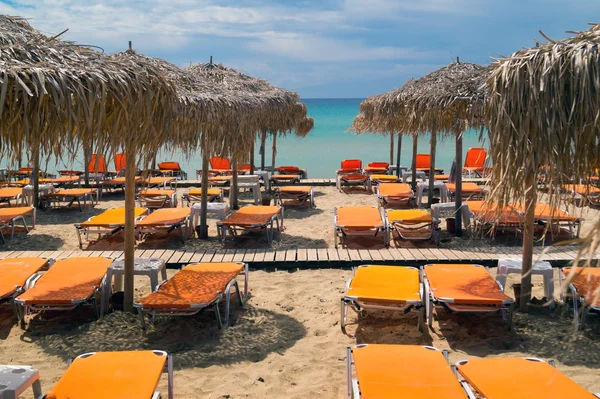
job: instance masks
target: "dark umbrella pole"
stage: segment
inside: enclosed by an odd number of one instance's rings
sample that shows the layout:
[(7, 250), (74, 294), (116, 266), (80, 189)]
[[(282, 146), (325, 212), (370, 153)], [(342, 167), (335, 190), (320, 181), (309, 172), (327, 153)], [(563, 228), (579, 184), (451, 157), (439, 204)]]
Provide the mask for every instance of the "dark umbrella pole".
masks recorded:
[(396, 160), (396, 174), (399, 179), (400, 177), (400, 171), (401, 173), (400, 164), (401, 159), (402, 139), (402, 135), (398, 134), (398, 138)]
[(418, 143), (417, 136), (415, 133), (413, 136), (413, 144), (412, 155), (411, 170), (412, 174), (411, 179), (412, 179), (411, 183), (411, 187), (414, 192), (416, 189), (416, 182), (417, 178), (416, 167), (416, 159), (418, 148)]
[(455, 188), (455, 210), (456, 216), (455, 233), (457, 237), (462, 237), (462, 208), (462, 189), (463, 151), (463, 134), (459, 133), (456, 138), (456, 146), (455, 157), (456, 165)]
[(433, 204), (433, 193), (435, 182), (435, 159), (436, 147), (437, 135), (435, 131), (432, 131), (431, 136), (430, 160), (428, 196), (428, 208)]

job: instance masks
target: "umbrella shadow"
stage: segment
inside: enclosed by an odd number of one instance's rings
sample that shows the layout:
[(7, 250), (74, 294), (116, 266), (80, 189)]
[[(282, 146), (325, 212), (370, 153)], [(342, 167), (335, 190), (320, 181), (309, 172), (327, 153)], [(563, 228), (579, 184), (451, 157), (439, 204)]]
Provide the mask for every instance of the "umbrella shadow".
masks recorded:
[(293, 219), (297, 220), (304, 219), (317, 215), (324, 213), (324, 210), (317, 208), (310, 208), (306, 206), (301, 207), (297, 206), (289, 206), (285, 208), (285, 219)]
[(81, 212), (75, 208), (66, 209), (66, 208), (53, 209), (44, 211), (37, 211), (37, 223), (41, 225), (71, 225), (85, 221), (91, 217), (96, 216), (106, 211), (106, 209), (101, 209), (97, 207), (92, 208), (88, 206)]
[(29, 251), (33, 249), (38, 251), (57, 250), (61, 249), (63, 247), (64, 243), (63, 239), (53, 235), (45, 234), (27, 234), (22, 228), (18, 229), (15, 226), (15, 234), (12, 240), (10, 238), (10, 232), (5, 234), (6, 243), (0, 247), (4, 251), (11, 251), (18, 250)]

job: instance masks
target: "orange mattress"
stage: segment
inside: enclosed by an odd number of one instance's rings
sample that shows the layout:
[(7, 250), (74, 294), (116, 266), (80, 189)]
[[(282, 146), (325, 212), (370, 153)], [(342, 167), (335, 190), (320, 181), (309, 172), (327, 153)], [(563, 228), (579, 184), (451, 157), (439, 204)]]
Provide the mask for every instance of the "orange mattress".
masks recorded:
[(594, 399), (595, 397), (558, 370), (545, 362), (532, 361), (520, 358), (491, 358), (489, 359), (471, 359), (466, 364), (458, 365), (458, 370), (468, 383), (473, 387), (484, 397), (488, 399)]
[(218, 297), (218, 292), (224, 293), (228, 283), (234, 279), (240, 273), (244, 266), (238, 263), (231, 262), (227, 263), (202, 263), (185, 267), (166, 282), (160, 286), (159, 290), (140, 299), (138, 303), (142, 305), (144, 309), (186, 309), (191, 308), (195, 305), (201, 305), (206, 306), (214, 302)]
[(370, 229), (383, 226), (383, 222), (379, 211), (377, 208), (361, 206), (355, 207), (345, 207), (337, 208), (337, 225), (346, 228), (361, 228)]
[[(588, 306), (595, 307), (600, 307), (600, 268), (594, 267), (585, 267), (587, 268), (577, 267), (572, 281), (571, 282), (575, 287), (577, 289), (578, 295), (583, 296)], [(566, 268), (562, 270), (565, 277), (569, 275), (571, 268)]]
[(410, 185), (402, 183), (383, 183), (379, 185), (379, 192), (380, 196), (384, 197), (388, 197), (409, 198), (413, 196), (413, 194)]
[(59, 176), (61, 177), (50, 179), (49, 181), (54, 184), (59, 184), (72, 183), (79, 182), (80, 178), (79, 176)]
[(22, 206), (23, 207), (18, 207), (0, 208), (0, 221), (9, 221), (16, 217), (21, 216), (26, 216), (33, 215), (34, 209), (35, 208)]
[(88, 298), (93, 294), (96, 287), (100, 287), (102, 279), (106, 273), (107, 269), (113, 261), (112, 259), (97, 257), (93, 257), (83, 258), (71, 258), (57, 261), (37, 282), (35, 286), (17, 297), (25, 305), (41, 305), (45, 304), (50, 305), (68, 305), (73, 304), (73, 301), (82, 301)]
[(464, 399), (468, 398), (441, 352), (420, 346), (408, 345), (383, 345), (372, 344), (352, 349), (357, 378), (359, 385), (362, 399), (377, 398), (431, 399), (435, 398), (454, 399)]
[[(481, 187), (474, 183), (467, 182), (463, 182), (462, 185), (462, 193), (465, 194), (478, 194), (483, 193), (483, 189)], [(446, 186), (451, 194), (456, 192), (456, 184), (450, 183), (446, 183)]]
[(46, 266), (48, 265), (48, 260), (43, 258), (7, 258), (0, 261), (0, 298), (4, 298), (13, 294), (18, 287), (23, 287), (29, 277), (36, 273)]
[(310, 186), (285, 186), (287, 187), (282, 187), (278, 189), (281, 193), (298, 194), (310, 194), (312, 187)]
[(419, 276), (419, 269), (399, 266), (375, 266), (371, 265), (358, 267), (354, 276), (351, 281), (350, 286), (346, 294), (349, 297), (355, 297), (361, 300), (368, 300), (400, 303), (415, 302), (421, 301), (421, 296)]
[(578, 194), (583, 195), (591, 194), (594, 195), (600, 195), (600, 188), (599, 188), (592, 186), (588, 186), (580, 184), (575, 185), (571, 184), (572, 185), (566, 185), (562, 187), (566, 190), (568, 190), (573, 191)]
[[(222, 190), (219, 188), (208, 188), (207, 192), (209, 197), (210, 196), (218, 196), (222, 194)], [(193, 188), (195, 189), (191, 189), (188, 191), (188, 195), (195, 196), (201, 196), (201, 188)]]
[(432, 223), (433, 219), (431, 215), (427, 210), (421, 209), (406, 209), (402, 210), (386, 210), (387, 216), (390, 223), (404, 223), (409, 224), (428, 223)]
[(3, 187), (5, 188), (0, 188), (0, 199), (9, 199), (16, 198), (17, 196), (22, 194), (23, 189), (19, 187)]
[(369, 177), (373, 180), (376, 181), (383, 181), (394, 182), (398, 181), (398, 177), (393, 175), (379, 174), (373, 174)]
[(430, 284), (430, 288), (438, 299), (447, 299), (456, 304), (479, 305), (500, 305), (514, 301), (508, 296), (501, 291), (493, 278), (483, 266), (479, 266), (468, 264), (437, 264), (425, 266), (425, 274)]
[(271, 176), (271, 179), (276, 180), (295, 180), (299, 179), (299, 176), (294, 174), (277, 174), (279, 175), (275, 175)]
[[(126, 181), (126, 178), (124, 177), (117, 177), (103, 182), (101, 183), (104, 185), (124, 185)], [(134, 180), (136, 181), (134, 182), (139, 182), (141, 178), (142, 177), (136, 176), (135, 176)]]
[(68, 399), (75, 398), (98, 399), (118, 398), (137, 399), (150, 399), (155, 391), (167, 360), (167, 356), (158, 355), (151, 351), (125, 351), (123, 352), (97, 352), (89, 357), (81, 358), (76, 358), (46, 397), (48, 399)]
[(166, 196), (170, 197), (175, 194), (175, 190), (152, 189), (148, 189), (143, 191), (138, 194), (142, 197), (151, 197), (162, 196)]
[(79, 188), (76, 188), (72, 189), (65, 189), (58, 191), (54, 193), (50, 193), (43, 196), (46, 197), (65, 197), (69, 196), (76, 197), (81, 197), (87, 194), (93, 194), (97, 191), (94, 189)]
[[(574, 216), (568, 214), (568, 213), (561, 210), (553, 207), (548, 204), (543, 204), (537, 203), (535, 207), (534, 214), (535, 219), (542, 220), (565, 221), (571, 221), (573, 222), (580, 221), (581, 218)], [(516, 204), (510, 206), (524, 215), (526, 211), (526, 208), (524, 204)]]
[(272, 218), (274, 216), (281, 212), (281, 207), (277, 206), (258, 206), (250, 205), (242, 208), (220, 222), (227, 226), (265, 226)]
[[(106, 227), (124, 225), (125, 223), (125, 207), (115, 208), (109, 209), (100, 214), (89, 219), (89, 220), (79, 224), (84, 227)], [(135, 207), (135, 218), (139, 217), (143, 215), (147, 212), (147, 208), (139, 208)]]
[(183, 222), (190, 214), (190, 208), (164, 208), (162, 209), (158, 209), (142, 219), (136, 223), (136, 227), (138, 226), (143, 227), (164, 226), (168, 226), (178, 224)]
[(471, 212), (476, 216), (484, 223), (497, 223), (506, 226), (518, 226), (524, 223), (523, 216), (513, 209), (511, 204), (506, 205), (500, 212), (496, 203), (487, 203), (483, 201), (466, 201), (462, 203), (467, 205), (470, 212)]
[(174, 177), (151, 177), (146, 179), (141, 179), (136, 183), (140, 184), (157, 185), (161, 185), (168, 182), (174, 181), (177, 179)]

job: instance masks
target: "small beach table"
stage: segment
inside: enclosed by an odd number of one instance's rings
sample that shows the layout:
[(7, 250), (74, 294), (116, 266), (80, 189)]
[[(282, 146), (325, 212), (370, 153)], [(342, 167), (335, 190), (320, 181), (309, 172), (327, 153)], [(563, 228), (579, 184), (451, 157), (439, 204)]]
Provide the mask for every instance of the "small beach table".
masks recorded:
[[(426, 182), (421, 182), (417, 183), (416, 192), (416, 201), (419, 208), (423, 208), (422, 200), (424, 192), (429, 189), (429, 182), (425, 181)], [(444, 182), (440, 181), (434, 181), (434, 189), (440, 190), (441, 202), (444, 203), (448, 201), (448, 192), (447, 187)]]
[(270, 184), (269, 172), (267, 171), (259, 170), (255, 170), (253, 175), (257, 175), (261, 178), (264, 183), (266, 192), (270, 192), (271, 189)]
[[(220, 221), (226, 218), (229, 212), (229, 206), (227, 203), (219, 202), (208, 202), (207, 205), (207, 213), (215, 213)], [(189, 236), (193, 235), (194, 228), (200, 224), (200, 217), (202, 208), (200, 203), (196, 203), (191, 206), (190, 217), (191, 222), (190, 225), (191, 232), (189, 232)]]
[[(554, 305), (554, 277), (552, 265), (547, 261), (538, 261), (533, 264), (531, 272), (532, 275), (542, 275), (544, 283), (544, 295), (550, 302), (551, 309)], [(516, 259), (499, 259), (498, 264), (496, 280), (501, 284), (504, 291), (506, 288), (506, 284), (507, 276), (512, 273), (516, 273), (521, 274), (522, 268), (522, 260)]]
[[(55, 188), (53, 184), (39, 184), (38, 189), (39, 195), (41, 196), (53, 193), (55, 192)], [(23, 189), (23, 196), (25, 197), (26, 203), (30, 205), (33, 204), (33, 190), (34, 190), (32, 185), (26, 185)]]
[[(161, 282), (167, 280), (166, 263), (164, 260), (155, 258), (134, 258), (134, 275), (147, 275), (150, 279), (151, 290), (154, 292), (159, 284), (159, 272)], [(118, 259), (111, 264), (107, 270), (106, 279), (106, 284), (104, 284), (101, 299), (101, 303), (100, 316), (102, 317), (104, 312), (108, 310), (109, 298), (112, 293), (112, 278), (115, 277), (115, 289), (118, 291), (122, 289), (122, 280), (124, 273), (124, 259)]]
[(33, 395), (36, 399), (42, 397), (42, 392), (40, 380), (39, 371), (29, 366), (5, 365), (0, 365), (0, 399), (16, 399), (24, 392), (31, 387), (33, 391)]
[[(402, 182), (407, 184), (408, 178), (412, 178), (412, 171), (408, 170), (402, 172)], [(417, 171), (416, 174), (416, 178), (425, 181), (426, 179), (426, 175), (424, 171)]]
[[(254, 204), (257, 205), (261, 204), (262, 198), (260, 187), (260, 181), (258, 175), (239, 175), (238, 178), (238, 182), (237, 186), (238, 190), (243, 189), (251, 189), (253, 193), (254, 197)], [(229, 197), (230, 203), (232, 197), (233, 187), (230, 186), (229, 191)]]

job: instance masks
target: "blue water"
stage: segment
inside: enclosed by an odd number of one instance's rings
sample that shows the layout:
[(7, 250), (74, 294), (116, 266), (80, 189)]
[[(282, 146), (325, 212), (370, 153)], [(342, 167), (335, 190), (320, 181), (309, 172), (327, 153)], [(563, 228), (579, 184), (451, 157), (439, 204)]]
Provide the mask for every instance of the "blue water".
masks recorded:
[[(296, 165), (307, 170), (310, 178), (332, 178), (340, 165), (342, 159), (361, 159), (364, 165), (370, 162), (377, 161), (389, 162), (389, 137), (378, 134), (366, 134), (358, 135), (348, 130), (359, 110), (359, 105), (362, 99), (302, 99), (308, 108), (308, 114), (315, 119), (315, 127), (305, 138), (299, 138), (291, 134), (277, 139), (276, 165)], [(437, 140), (436, 166), (443, 169), (448, 173), (455, 155), (455, 145), (454, 138)], [(158, 154), (158, 160), (178, 160), (190, 178), (195, 178), (195, 170), (201, 168), (201, 156), (199, 151), (187, 159), (181, 154), (173, 154), (169, 151), (164, 151)], [(61, 161), (49, 160), (45, 169), (51, 173), (66, 168), (83, 169), (82, 157), (80, 155), (70, 166)], [(412, 138), (404, 137), (402, 142), (401, 165), (410, 166), (412, 151)], [(471, 131), (464, 134), (463, 142), (464, 151), (471, 147), (486, 146), (478, 141), (478, 133)], [(431, 139), (427, 134), (418, 139), (418, 153), (429, 153)], [(266, 147), (266, 165), (271, 165), (271, 152), (272, 142), (269, 136)], [(255, 164), (260, 166), (259, 143), (256, 144)], [(15, 166), (0, 161), (0, 167)], [(108, 160), (111, 164), (108, 168), (112, 169), (112, 160)]]

